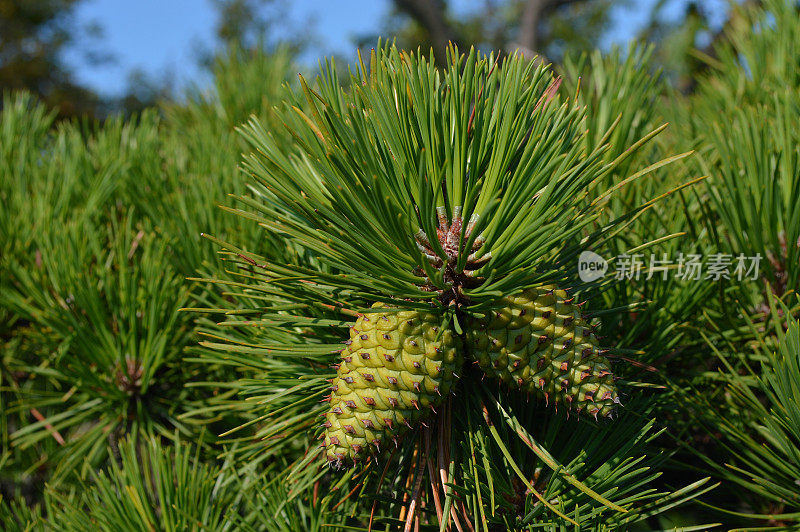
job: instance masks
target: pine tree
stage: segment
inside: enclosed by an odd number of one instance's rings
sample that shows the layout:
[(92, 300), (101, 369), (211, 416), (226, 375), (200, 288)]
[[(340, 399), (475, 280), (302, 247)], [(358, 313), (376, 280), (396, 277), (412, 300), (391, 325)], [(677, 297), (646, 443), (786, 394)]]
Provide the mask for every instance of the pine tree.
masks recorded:
[[(233, 49), (214, 64), (214, 88), (139, 114), (94, 125), (62, 120), (28, 94), (5, 95), (0, 120), (0, 521), (3, 530), (482, 530), (626, 530), (797, 527), (798, 258), (797, 251), (798, 138), (793, 126), (800, 114), (795, 79), (796, 2), (771, 0), (737, 18), (690, 96), (671, 88), (648, 45), (567, 57), (561, 66), (455, 50), (440, 59), (382, 44), (344, 76), (330, 61), (315, 79), (291, 80), (291, 53)], [(748, 278), (681, 280), (674, 259), (682, 254), (762, 255), (760, 269)], [(577, 258), (588, 250), (614, 265), (628, 254), (674, 260), (663, 272), (581, 281)]]
[[(625, 416), (618, 422), (575, 421), (582, 410), (592, 416), (612, 414), (618, 401), (615, 382), (591, 328), (592, 319), (562, 288), (589, 293), (598, 286), (584, 286), (574, 278), (577, 255), (589, 246), (599, 251), (649, 203), (633, 206), (620, 216), (604, 218), (605, 206), (619, 187), (599, 185), (659, 132), (648, 133), (627, 150), (609, 146), (614, 124), (593, 144), (586, 143), (586, 111), (559, 92), (560, 81), (546, 68), (513, 56), (500, 63), (473, 50), (465, 56), (452, 49), (446, 70), (440, 72), (421, 55), (380, 46), (352, 74), (348, 92), (340, 87), (335, 66), (329, 63), (313, 87), (303, 81), (304, 106), (286, 107), (283, 118), (301, 151), (286, 151), (273, 132), (254, 119), (241, 130), (253, 149), (243, 166), (265, 195), (242, 199), (243, 215), (260, 224), (275, 241), (297, 242), (304, 253), (259, 256), (215, 238), (239, 278), (226, 283), (236, 303), (206, 312), (227, 314), (226, 320), (205, 330), (201, 360), (211, 364), (231, 363), (252, 375), (228, 385), (241, 399), (226, 396), (219, 408), (238, 409), (243, 419), (231, 456), (249, 468), (288, 455), (296, 457), (285, 475), (295, 494), (315, 485), (327, 486), (324, 505), (339, 499), (372, 524), (438, 522), (443, 526), (522, 527), (533, 525), (624, 528), (698, 492), (705, 480), (671, 494), (630, 492), (659, 475), (627, 468), (642, 459), (655, 466), (666, 456), (644, 457), (644, 443), (654, 436), (652, 423)], [(475, 347), (486, 332), (484, 319), (491, 321), (489, 342), (510, 355), (492, 359), (520, 373), (508, 386), (481, 378), (487, 368)], [(633, 174), (628, 183), (644, 177), (672, 160), (667, 158)], [(507, 308), (508, 299), (533, 289), (541, 294)], [(538, 393), (540, 402), (530, 403), (520, 388)], [(354, 493), (379, 494), (372, 503)], [(631, 394), (639, 412), (650, 408)], [(561, 415), (544, 407), (551, 397)], [(602, 462), (621, 465), (592, 471)], [(538, 471), (533, 481), (522, 471)]]

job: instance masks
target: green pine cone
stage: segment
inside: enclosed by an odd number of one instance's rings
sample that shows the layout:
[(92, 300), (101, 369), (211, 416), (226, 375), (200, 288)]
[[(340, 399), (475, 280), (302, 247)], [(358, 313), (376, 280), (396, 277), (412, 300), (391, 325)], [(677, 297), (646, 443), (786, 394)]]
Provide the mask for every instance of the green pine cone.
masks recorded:
[[(440, 318), (433, 314), (404, 310), (370, 313), (360, 316), (350, 331), (350, 337), (342, 354), (342, 360), (331, 388), (330, 409), (325, 416), (324, 445), (328, 461), (341, 465), (347, 465), (379, 453), (390, 444), (440, 404), (453, 387), (462, 362), (457, 336), (449, 329), (441, 330)], [(372, 308), (387, 308), (382, 303), (376, 303)]]
[(585, 412), (594, 417), (610, 417), (620, 402), (608, 359), (599, 352), (596, 337), (584, 320), (578, 306), (567, 299), (567, 293), (550, 285), (526, 290), (521, 293), (504, 298), (506, 306), (489, 317), (474, 321), (467, 331), (468, 350), (485, 373), (523, 391), (532, 392), (540, 397), (578, 413)]

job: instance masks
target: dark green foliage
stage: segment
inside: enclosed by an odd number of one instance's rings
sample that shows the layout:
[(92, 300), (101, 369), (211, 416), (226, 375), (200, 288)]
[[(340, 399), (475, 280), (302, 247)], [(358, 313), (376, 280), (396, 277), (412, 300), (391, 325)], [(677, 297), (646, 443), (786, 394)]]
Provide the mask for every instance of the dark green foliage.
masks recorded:
[[(27, 95), (6, 96), (0, 118), (2, 225), (0, 240), (0, 313), (0, 404), (3, 410), (0, 437), (0, 491), (6, 498), (20, 496), (32, 501), (40, 500), (45, 481), (66, 486), (115, 454), (117, 440), (125, 436), (150, 437), (178, 432), (203, 443), (192, 423), (178, 418), (208, 393), (186, 385), (194, 371), (184, 360), (184, 347), (196, 341), (193, 315), (177, 312), (196, 298), (207, 298), (207, 291), (184, 279), (217, 259), (214, 249), (200, 239), (201, 230), (238, 231), (235, 218), (216, 208), (228, 191), (243, 191), (236, 166), (242, 148), (232, 129), (247, 108), (266, 118), (278, 101), (290, 60), (284, 52), (273, 57), (253, 53), (245, 63), (241, 52), (232, 52), (230, 59), (220, 59), (219, 71), (249, 72), (269, 85), (271, 93), (255, 86), (249, 95), (229, 83), (183, 110), (167, 110), (165, 119), (152, 109), (130, 120), (110, 119), (101, 127), (89, 129), (65, 121), (53, 128), (53, 115)], [(211, 368), (206, 368), (205, 376), (226, 379)]]
[[(0, 120), (0, 522), (2, 530), (395, 530), (530, 530), (704, 530), (715, 526), (790, 529), (800, 523), (798, 387), (800, 376), (799, 284), (800, 94), (796, 89), (800, 23), (794, 2), (771, 0), (740, 12), (691, 96), (673, 92), (648, 47), (567, 57), (560, 68), (454, 50), (442, 70), (424, 56), (382, 45), (343, 79), (331, 63), (316, 80), (293, 83), (291, 54), (283, 49), (270, 55), (234, 48), (215, 62), (212, 91), (191, 91), (184, 102), (91, 126), (63, 121), (27, 94), (5, 95)], [(376, 302), (429, 312), (456, 337), (499, 306), (501, 297), (543, 283), (569, 289), (599, 337), (622, 400), (618, 418), (595, 423), (484, 377), (468, 349), (453, 391), (381, 457), (347, 470), (329, 468), (319, 447), (326, 402), (348, 328)], [(756, 279), (684, 280), (674, 270), (619, 280), (578, 281), (577, 255), (591, 249), (613, 264), (623, 253), (676, 259), (679, 254), (763, 255)]]
[(190, 530), (235, 530), (238, 505), (237, 485), (228, 481), (226, 473), (211, 465), (202, 462), (199, 454), (190, 447), (177, 441), (172, 446), (150, 438), (141, 439), (135, 438), (119, 443), (118, 460), (102, 471), (93, 474), (90, 482), (79, 496), (53, 495), (54, 502), (50, 525), (53, 530), (79, 532), (87, 529), (109, 531), (124, 529), (131, 530), (163, 530), (167, 531)]
[(752, 347), (757, 362), (743, 362), (744, 371), (735, 369), (737, 358), (744, 359), (748, 353), (743, 353), (738, 356), (714, 350), (724, 366), (719, 377), (727, 392), (722, 405), (709, 404), (708, 397), (699, 394), (687, 400), (703, 427), (718, 438), (726, 454), (725, 462), (715, 462), (705, 457), (709, 467), (714, 468), (720, 477), (745, 490), (743, 495), (749, 507), (740, 511), (787, 526), (800, 524), (800, 493), (796, 481), (800, 474), (800, 409), (800, 326), (794, 318), (788, 317), (790, 308), (772, 300), (772, 311), (781, 313), (785, 319), (775, 320), (774, 329), (763, 330), (753, 323), (754, 332), (758, 340)]
[[(534, 525), (548, 527), (623, 528), (665, 510), (672, 502), (699, 495), (706, 479), (671, 493), (625, 496), (655, 481), (644, 469), (607, 471), (607, 477), (620, 479), (611, 492), (596, 478), (571, 476), (557, 460), (528, 445), (541, 422), (503, 417), (503, 405), (516, 404), (511, 398), (488, 410), (497, 391), (480, 385), (480, 373), (468, 368), (457, 384), (455, 396), (430, 423), (408, 434), (388, 462), (369, 463), (363, 474), (327, 472), (313, 441), (328, 383), (344, 331), (336, 332), (375, 300), (442, 313), (444, 326), (458, 331), (466, 316), (481, 316), (501, 294), (512, 293), (542, 280), (572, 276), (583, 233), (602, 252), (606, 243), (655, 197), (609, 216), (604, 208), (616, 195), (612, 177), (629, 157), (637, 156), (658, 131), (646, 130), (631, 149), (608, 153), (614, 122), (603, 124), (607, 132), (587, 142), (585, 111), (562, 93), (549, 70), (513, 56), (500, 64), (475, 52), (462, 57), (453, 52), (449, 69), (440, 73), (421, 56), (381, 47), (351, 75), (351, 91), (342, 90), (332, 64), (312, 88), (304, 84), (305, 107), (285, 108), (282, 119), (296, 140), (300, 154), (287, 151), (273, 131), (254, 119), (242, 130), (254, 149), (244, 164), (265, 194), (242, 202), (258, 213), (239, 212), (265, 228), (273, 239), (293, 239), (312, 254), (259, 256), (217, 239), (239, 271), (236, 281), (214, 280), (229, 287), (237, 300), (205, 312), (228, 314), (224, 322), (205, 328), (201, 362), (232, 365), (248, 375), (230, 384), (214, 383), (237, 392), (239, 397), (223, 395), (216, 410), (237, 408), (244, 417), (231, 457), (247, 468), (284, 456), (295, 457), (285, 476), (296, 494), (328, 481), (340, 490), (380, 494), (374, 510), (366, 497), (352, 499), (353, 511), (362, 516), (370, 513), (381, 524), (414, 519), (406, 501), (425, 499), (436, 511), (425, 517), (435, 527), (466, 520), (477, 527)], [(473, 275), (481, 282), (462, 286), (446, 267), (437, 268), (416, 244), (414, 235), (446, 232), (441, 219), (453, 221), (458, 248), (468, 249), (481, 238)], [(666, 456), (657, 450), (648, 458), (611, 445), (606, 461), (613, 463), (662, 463)], [(618, 423), (615, 434), (623, 441), (642, 441), (641, 453), (646, 455), (648, 423)], [(533, 486), (524, 472), (537, 455), (544, 460), (552, 484)], [(682, 155), (638, 167), (627, 181), (634, 184)], [(465, 267), (467, 256), (450, 257), (429, 238), (430, 250), (457, 271)], [(599, 436), (589, 430), (574, 450), (578, 452)], [(581, 457), (567, 453), (563, 457), (577, 475)], [(496, 425), (513, 426), (501, 436)], [(516, 517), (504, 522), (500, 510)], [(546, 413), (542, 404), (527, 410)]]
[(184, 374), (182, 351), (191, 338), (192, 329), (187, 316), (176, 312), (189, 301), (190, 288), (165, 259), (165, 241), (158, 242), (151, 229), (134, 227), (129, 215), (123, 215), (107, 228), (96, 228), (87, 223), (67, 223), (63, 231), (35, 242), (41, 254), (41, 266), (33, 269), (14, 268), (18, 289), (27, 297), (11, 299), (11, 306), (43, 338), (42, 343), (53, 349), (48, 359), (25, 369), (49, 383), (46, 389), (34, 391), (25, 403), (26, 407), (54, 413), (45, 420), (22, 427), (12, 435), (12, 442), (23, 449), (52, 436), (54, 430), (66, 434), (69, 442), (64, 445), (59, 469), (66, 472), (79, 465), (96, 466), (105, 455), (106, 439), (115, 440), (123, 435), (153, 435), (178, 428), (187, 433), (188, 429), (176, 419), (191, 396), (183, 386)]

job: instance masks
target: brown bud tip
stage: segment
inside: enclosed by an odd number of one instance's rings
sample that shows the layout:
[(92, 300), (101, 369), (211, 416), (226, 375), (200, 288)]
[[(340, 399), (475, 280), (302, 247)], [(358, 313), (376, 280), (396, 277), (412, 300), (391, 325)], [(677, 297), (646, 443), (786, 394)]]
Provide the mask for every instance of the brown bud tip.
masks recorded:
[(560, 368), (561, 371), (567, 371), (569, 368), (568, 361), (567, 363), (566, 361), (561, 363)]
[(420, 383), (418, 382), (414, 382), (413, 385), (414, 389), (418, 392), (420, 392)]
[(398, 403), (397, 399), (393, 397), (390, 397), (388, 400), (391, 407), (397, 407)]
[(569, 381), (567, 379), (563, 379), (561, 383), (561, 388), (562, 390), (566, 390), (567, 389), (569, 385)]
[(332, 436), (328, 439), (330, 440), (330, 444), (335, 445), (339, 445), (340, 441), (339, 440), (336, 436)]
[(363, 425), (367, 428), (374, 428), (374, 426), (373, 422), (369, 419), (362, 419), (362, 421)]
[(384, 354), (384, 357), (387, 362), (392, 362), (394, 361), (394, 357), (393, 356), (388, 354)]
[(331, 428), (332, 425), (330, 421), (325, 421), (327, 422), (323, 423), (323, 427), (327, 428), (325, 429)]
[(374, 382), (374, 376), (371, 374), (366, 373), (362, 375), (364, 379), (369, 382)]
[(375, 401), (374, 398), (370, 397), (364, 397), (363, 399), (366, 404), (370, 406), (374, 406), (375, 405)]
[(411, 402), (412, 406), (418, 410), (419, 410), (419, 405), (417, 400), (411, 400)]
[(437, 414), (437, 412), (432, 404), (430, 404), (428, 405), (431, 410), (432, 410), (434, 414)]
[(362, 352), (361, 355), (362, 359), (366, 360), (370, 359), (370, 354), (367, 352)]
[(355, 402), (351, 400), (346, 400), (348, 401), (345, 401), (346, 406), (352, 409), (356, 408), (356, 406)]
[(354, 428), (352, 425), (344, 425), (343, 427), (346, 433), (353, 434), (355, 433), (355, 429)]
[(391, 384), (396, 384), (398, 383), (398, 379), (394, 377), (390, 376), (388, 378), (387, 376), (387, 381)]
[(386, 426), (390, 429), (394, 428), (393, 427), (393, 420), (389, 418), (383, 418), (383, 421)]
[(434, 385), (434, 390), (437, 394), (437, 395), (441, 396), (440, 390), (438, 385), (436, 385), (435, 387)]
[(545, 335), (543, 335), (538, 338), (538, 342), (539, 344), (543, 344), (547, 342), (549, 338)]

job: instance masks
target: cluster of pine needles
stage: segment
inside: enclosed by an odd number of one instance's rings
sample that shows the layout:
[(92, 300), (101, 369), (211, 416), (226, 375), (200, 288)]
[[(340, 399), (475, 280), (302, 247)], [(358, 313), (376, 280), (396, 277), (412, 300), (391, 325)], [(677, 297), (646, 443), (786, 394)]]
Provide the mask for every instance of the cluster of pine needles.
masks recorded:
[[(314, 76), (297, 76), (290, 51), (256, 52), (233, 49), (215, 62), (213, 88), (127, 119), (111, 118), (100, 124), (63, 120), (26, 93), (3, 94), (0, 121), (0, 527), (4, 530), (440, 530), (785, 530), (800, 527), (800, 179), (800, 15), (790, 0), (771, 0), (742, 8), (689, 95), (676, 92), (656, 66), (650, 45), (567, 57), (559, 66), (453, 47), (442, 69), (425, 53), (379, 43), (344, 72), (330, 61)], [(353, 448), (354, 434), (371, 444), (379, 428), (360, 413), (358, 430), (332, 410), (364, 398), (364, 382), (344, 393), (344, 364), (359, 372), (375, 350), (343, 362), (355, 322), (378, 312), (430, 316), (432, 357), (450, 348), (459, 355), (413, 385), (421, 395), (405, 403), (408, 423), (392, 439), (396, 417), (383, 419), (389, 445)], [(535, 289), (566, 294), (550, 324), (571, 326), (564, 372), (591, 356), (592, 366), (554, 384), (525, 378), (536, 370), (533, 353), (558, 335), (526, 336), (531, 349), (513, 360), (480, 335), (495, 334), (505, 305), (528, 309), (513, 298)], [(683, 275), (689, 257), (728, 262), (728, 274), (696, 279)], [(583, 281), (577, 265), (585, 250), (604, 258), (610, 268), (605, 276)], [(656, 271), (619, 271), (634, 258), (669, 265)], [(733, 272), (739, 256), (759, 261), (744, 277)]]

